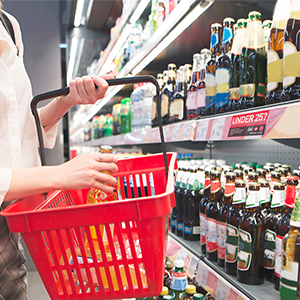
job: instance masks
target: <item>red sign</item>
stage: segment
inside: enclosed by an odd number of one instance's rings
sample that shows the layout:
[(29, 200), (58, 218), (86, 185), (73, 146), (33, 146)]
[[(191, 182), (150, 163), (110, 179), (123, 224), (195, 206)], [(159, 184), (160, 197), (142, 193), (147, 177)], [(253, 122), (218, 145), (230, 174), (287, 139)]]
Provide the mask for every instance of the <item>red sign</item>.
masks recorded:
[(240, 114), (232, 117), (230, 127), (228, 134), (228, 137), (240, 136), (263, 135), (269, 116), (269, 110), (265, 110), (263, 111), (253, 112), (244, 114)]

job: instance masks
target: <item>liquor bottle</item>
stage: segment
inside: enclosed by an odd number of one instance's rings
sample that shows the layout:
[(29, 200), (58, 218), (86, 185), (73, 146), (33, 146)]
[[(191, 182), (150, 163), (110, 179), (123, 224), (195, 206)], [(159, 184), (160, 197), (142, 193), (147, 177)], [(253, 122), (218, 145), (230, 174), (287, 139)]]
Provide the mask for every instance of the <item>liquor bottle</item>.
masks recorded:
[(220, 207), (218, 217), (218, 252), (217, 250), (218, 256), (218, 265), (222, 267), (224, 267), (225, 262), (226, 250), (227, 227), (226, 223), (227, 219), (227, 216), (231, 208), (234, 192), (235, 194), (235, 173), (231, 172), (227, 172), (226, 175), (226, 181), (225, 185), (223, 201), (223, 205)]
[(262, 223), (260, 217), (260, 210), (259, 201), (260, 197), (259, 188), (259, 184), (252, 181), (249, 185), (249, 194), (246, 203), (246, 207), (244, 215), (241, 217), (239, 225), (239, 231), (237, 267), (237, 280), (241, 282), (254, 285), (261, 284), (264, 282), (263, 255), (263, 249), (264, 237), (262, 231)]
[(268, 60), (267, 69), (268, 83), (267, 87), (268, 93), (266, 97), (266, 104), (278, 103), (282, 101), (283, 81), (283, 60), (284, 38), (287, 21), (289, 18), (291, 0), (278, 0), (276, 4), (274, 12), (273, 19), (270, 36), (268, 42)]
[(188, 87), (186, 104), (187, 108), (187, 118), (190, 119), (197, 118), (197, 84), (200, 79), (200, 59), (201, 57), (199, 53), (197, 53), (193, 55), (193, 70), (191, 83), (189, 87)]
[(290, 13), (285, 32), (284, 47), (283, 70), (284, 68), (283, 83), (282, 101), (288, 101), (300, 98), (300, 76), (298, 68), (299, 62), (299, 57), (300, 45), (299, 41), (300, 19), (300, 2), (296, 0), (292, 0), (290, 9)]
[(240, 104), (242, 109), (265, 105), (266, 83), (267, 59), (265, 47), (264, 36), (261, 21), (261, 13), (254, 11), (249, 13), (249, 22), (246, 30), (242, 49), (239, 62), (240, 62)]
[(207, 225), (206, 244), (206, 255), (209, 260), (217, 261), (217, 247), (218, 249), (217, 233), (218, 215), (220, 206), (221, 198), (221, 193), (220, 172), (218, 171), (211, 171), (211, 191), (210, 200), (206, 207), (206, 221)]
[(232, 48), (233, 36), (233, 29), (234, 19), (228, 17), (223, 20), (223, 30), (222, 49), (221, 54), (218, 59), (216, 65), (216, 84), (217, 84), (216, 88), (215, 109), (216, 114), (223, 113), (228, 111), (229, 93), (229, 83), (230, 77), (229, 72), (231, 61), (230, 57)]
[(166, 17), (166, 9), (165, 0), (160, 0), (158, 1), (157, 12), (157, 28), (161, 26), (164, 21)]
[(229, 90), (229, 100), (228, 111), (235, 111), (240, 109), (239, 105), (240, 97), (239, 86), (240, 88), (239, 61), (241, 52), (245, 33), (247, 25), (247, 19), (239, 19), (237, 22), (237, 27), (235, 36), (233, 41), (231, 55), (231, 61), (229, 73), (230, 73)]
[(200, 223), (200, 242), (201, 246), (202, 254), (206, 254), (206, 236), (207, 232), (206, 211), (206, 207), (210, 200), (210, 191), (211, 185), (210, 172), (207, 168), (205, 171), (205, 180), (202, 200), (201, 200), (199, 205)]
[(237, 275), (237, 261), (238, 253), (239, 223), (240, 219), (243, 215), (244, 211), (246, 195), (246, 186), (244, 180), (235, 180), (235, 192), (233, 196), (231, 209), (228, 212), (226, 220), (227, 227), (226, 240), (225, 268), (226, 273), (233, 275)]
[(279, 292), (281, 300), (286, 300), (299, 299), (300, 295), (299, 273), (300, 251), (299, 246), (300, 216), (300, 198), (296, 198), (293, 211), (290, 220), (290, 225), (288, 233), (284, 237), (282, 241), (282, 263), (280, 283), (280, 287)]
[(168, 123), (169, 119), (169, 107), (171, 98), (173, 94), (176, 81), (176, 65), (171, 63), (168, 66), (168, 79), (165, 85), (162, 90), (160, 97), (161, 97), (161, 112), (162, 124), (165, 125)]
[(221, 51), (221, 35), (222, 25), (218, 23), (211, 24), (211, 39), (210, 43), (211, 59), (207, 62), (206, 69), (206, 76), (205, 74), (206, 82), (206, 115), (215, 115), (215, 109), (216, 83), (216, 79), (215, 75), (216, 69), (216, 63)]
[[(287, 181), (284, 206), (282, 216), (276, 223), (276, 243), (275, 266), (275, 289), (279, 290), (279, 286), (281, 273), (282, 259), (281, 251), (282, 247), (282, 242), (283, 238), (288, 231), (290, 226), (290, 220), (292, 211), (294, 207), (296, 191), (296, 187), (298, 184), (297, 178), (293, 177), (289, 177)], [(280, 274), (277, 273), (280, 272)]]
[(186, 68), (186, 72), (187, 86), (189, 87), (191, 83), (192, 77), (192, 65), (190, 64), (185, 64), (184, 67)]
[(187, 117), (186, 101), (187, 95), (186, 71), (186, 69), (184, 66), (180, 66), (180, 67), (177, 74), (176, 84), (173, 95), (172, 96), (170, 104), (170, 112), (169, 123), (185, 120)]
[(184, 206), (184, 228), (183, 237), (185, 240), (200, 241), (200, 233), (199, 208), (199, 204), (200, 200), (199, 187), (198, 179), (196, 177), (196, 171), (197, 167), (195, 165), (192, 169), (188, 184), (188, 192), (185, 199)]
[(205, 109), (206, 103), (206, 91), (205, 86), (206, 88), (205, 81), (205, 70), (207, 63), (210, 59), (210, 50), (209, 50), (205, 48), (201, 50), (200, 55), (201, 56), (200, 63), (200, 78), (197, 84), (197, 93), (196, 97), (197, 107), (197, 115), (201, 117), (206, 115)]
[[(158, 126), (157, 113), (157, 104), (156, 93), (153, 98), (152, 107), (152, 127), (154, 127)], [(159, 91), (161, 94), (163, 84), (163, 80), (164, 80), (163, 74), (159, 73), (158, 75), (157, 73), (157, 79), (159, 86)]]

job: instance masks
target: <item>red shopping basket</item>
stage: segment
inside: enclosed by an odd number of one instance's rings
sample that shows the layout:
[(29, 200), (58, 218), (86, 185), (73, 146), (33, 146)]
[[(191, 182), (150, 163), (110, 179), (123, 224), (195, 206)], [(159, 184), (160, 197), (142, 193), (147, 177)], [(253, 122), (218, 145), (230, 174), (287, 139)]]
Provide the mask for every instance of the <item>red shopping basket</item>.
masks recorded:
[[(12, 232), (20, 232), (51, 299), (113, 299), (136, 298), (160, 294), (163, 284), (164, 268), (168, 231), (168, 218), (171, 208), (175, 206), (174, 193), (174, 168), (176, 168), (176, 153), (168, 153), (152, 155), (119, 160), (118, 164), (119, 170), (114, 176), (118, 178), (118, 187), (119, 201), (86, 205), (87, 190), (68, 190), (51, 192), (46, 196), (42, 194), (23, 199), (11, 205), (1, 212), (7, 219), (9, 227)], [(54, 94), (59, 95), (61, 90), (41, 95), (39, 101), (48, 99)], [(135, 82), (153, 81), (152, 77), (148, 76), (135, 77)], [(43, 141), (39, 136), (40, 142), (42, 164), (44, 152)], [(96, 233), (97, 239), (92, 240), (92, 231)], [(134, 82), (131, 80), (125, 79), (125, 84)], [(113, 80), (108, 84), (114, 84)]]

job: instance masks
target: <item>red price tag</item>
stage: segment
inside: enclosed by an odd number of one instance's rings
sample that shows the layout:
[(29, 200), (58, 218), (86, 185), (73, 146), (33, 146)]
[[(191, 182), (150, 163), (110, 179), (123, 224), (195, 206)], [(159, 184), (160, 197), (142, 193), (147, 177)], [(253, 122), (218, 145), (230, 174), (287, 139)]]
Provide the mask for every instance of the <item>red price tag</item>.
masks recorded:
[(250, 136), (259, 135), (263, 135), (264, 133), (269, 116), (269, 110), (265, 110), (263, 111), (259, 111), (245, 114), (241, 114), (233, 116), (231, 120), (230, 128), (228, 133), (228, 137)]

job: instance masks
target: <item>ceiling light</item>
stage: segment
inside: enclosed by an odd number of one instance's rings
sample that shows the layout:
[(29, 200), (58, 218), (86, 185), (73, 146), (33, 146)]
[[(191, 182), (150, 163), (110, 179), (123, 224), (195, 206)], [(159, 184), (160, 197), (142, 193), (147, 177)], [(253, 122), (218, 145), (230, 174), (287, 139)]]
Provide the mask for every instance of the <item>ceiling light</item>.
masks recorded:
[(70, 55), (69, 60), (68, 67), (67, 78), (67, 82), (70, 82), (72, 78), (76, 60), (76, 55), (79, 39), (77, 37), (73, 37), (71, 43)]
[(76, 11), (75, 10), (74, 25), (75, 27), (79, 27), (81, 24), (82, 15), (84, 3), (84, 0), (77, 0)]
[(129, 22), (132, 24), (135, 24), (139, 19), (142, 14), (147, 6), (150, 0), (142, 0), (134, 11), (134, 12), (130, 18)]

